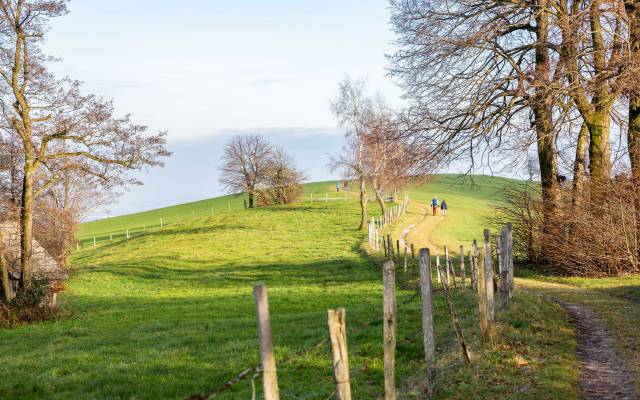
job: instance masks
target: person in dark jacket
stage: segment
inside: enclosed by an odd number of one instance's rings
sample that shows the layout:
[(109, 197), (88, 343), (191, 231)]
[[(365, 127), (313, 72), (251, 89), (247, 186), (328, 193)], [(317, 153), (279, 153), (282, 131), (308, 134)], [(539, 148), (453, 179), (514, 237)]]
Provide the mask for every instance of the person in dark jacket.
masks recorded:
[(440, 209), (441, 217), (443, 220), (447, 213), (447, 204), (444, 198), (440, 204)]

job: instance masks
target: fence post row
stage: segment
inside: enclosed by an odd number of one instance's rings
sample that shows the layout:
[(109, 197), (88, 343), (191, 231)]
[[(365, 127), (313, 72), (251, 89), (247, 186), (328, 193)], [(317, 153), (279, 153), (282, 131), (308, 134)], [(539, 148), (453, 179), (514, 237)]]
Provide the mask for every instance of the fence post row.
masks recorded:
[(345, 311), (344, 307), (336, 310), (328, 310), (328, 322), (330, 341), (330, 345), (332, 356), (332, 362), (334, 373), (334, 378), (336, 386), (336, 400), (351, 400), (351, 393), (347, 344)]
[(383, 282), (384, 286), (383, 305), (383, 316), (384, 360), (384, 384), (385, 400), (396, 400), (395, 374), (395, 359), (396, 337), (397, 313), (395, 278), (395, 268), (392, 260), (387, 260), (383, 265)]
[(279, 400), (279, 390), (277, 378), (276, 364), (273, 352), (271, 329), (270, 328), (268, 299), (266, 286), (262, 284), (254, 286), (253, 291), (256, 306), (260, 351), (261, 366), (263, 378), (264, 400)]
[(421, 288), (422, 310), (423, 338), (426, 365), (427, 369), (427, 381), (428, 395), (433, 396), (436, 391), (436, 376), (437, 372), (436, 368), (435, 335), (433, 313), (432, 283), (430, 253), (428, 248), (423, 248), (419, 250), (420, 280)]

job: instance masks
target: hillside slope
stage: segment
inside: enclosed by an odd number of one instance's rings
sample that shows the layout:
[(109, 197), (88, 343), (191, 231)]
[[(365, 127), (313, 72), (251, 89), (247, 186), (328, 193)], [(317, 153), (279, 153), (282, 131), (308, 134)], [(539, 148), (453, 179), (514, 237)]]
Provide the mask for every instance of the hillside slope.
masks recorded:
[[(326, 309), (346, 307), (351, 379), (355, 399), (375, 399), (381, 397), (383, 378), (382, 351), (382, 289), (377, 257), (363, 253), (364, 233), (357, 231), (358, 203), (354, 200), (304, 203), (281, 207), (218, 212), (211, 216), (185, 218), (163, 228), (153, 227), (126, 240), (119, 238), (83, 248), (72, 256), (72, 275), (59, 299), (68, 314), (60, 320), (0, 332), (0, 376), (12, 378), (0, 380), (0, 398), (46, 399), (178, 399), (215, 388), (258, 362), (258, 345), (251, 286), (260, 280), (268, 285), (274, 341), (282, 398), (321, 399), (332, 397), (333, 383), (330, 358), (326, 346)], [(444, 296), (437, 292), (434, 301), (440, 389), (439, 398), (576, 398), (575, 338), (564, 315), (553, 303), (525, 294), (509, 312), (500, 315), (499, 341), (494, 348), (481, 344), (476, 304), (472, 292), (457, 291), (453, 297), (473, 354), (474, 366), (466, 368), (460, 356)], [(420, 398), (424, 382), (420, 302), (415, 290), (416, 269), (413, 263), (406, 274), (398, 270), (398, 316), (397, 376), (400, 398)], [(483, 210), (495, 189), (472, 191), (466, 186), (451, 186), (451, 177), (441, 176), (429, 183), (410, 189), (412, 198), (429, 198), (435, 191), (452, 197), (452, 217), (458, 207), (455, 196)], [(218, 398), (228, 399), (251, 398), (251, 381), (243, 381)], [(93, 222), (92, 229), (109, 229), (112, 220)], [(319, 195), (331, 187), (322, 182), (313, 188)], [(130, 221), (143, 221), (138, 214), (129, 217)]]

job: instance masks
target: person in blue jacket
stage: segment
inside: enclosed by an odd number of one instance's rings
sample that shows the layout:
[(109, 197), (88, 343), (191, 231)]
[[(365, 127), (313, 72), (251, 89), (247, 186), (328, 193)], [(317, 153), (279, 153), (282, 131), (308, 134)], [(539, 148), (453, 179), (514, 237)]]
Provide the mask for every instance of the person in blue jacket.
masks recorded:
[(437, 197), (438, 196), (434, 196), (434, 197), (431, 202), (432, 211), (432, 215), (435, 216), (436, 216), (437, 209), (439, 205), (439, 203)]

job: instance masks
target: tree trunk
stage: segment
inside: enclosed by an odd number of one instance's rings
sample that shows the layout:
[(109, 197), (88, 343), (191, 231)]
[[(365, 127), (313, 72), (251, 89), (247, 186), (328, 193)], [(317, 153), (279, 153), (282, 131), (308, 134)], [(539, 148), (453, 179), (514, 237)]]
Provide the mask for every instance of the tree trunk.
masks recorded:
[(537, 144), (542, 192), (543, 208), (543, 228), (546, 233), (552, 225), (558, 198), (556, 137), (553, 126), (553, 116), (552, 111), (553, 99), (548, 90), (550, 73), (549, 51), (546, 45), (548, 40), (549, 16), (547, 9), (547, 0), (539, 0), (535, 12), (537, 41), (535, 55), (535, 66), (536, 92), (534, 96), (533, 109), (535, 120), (535, 129), (537, 137)]
[(4, 256), (4, 245), (2, 232), (0, 230), (0, 277), (2, 289), (2, 302), (8, 303), (12, 298), (12, 291), (10, 285), (8, 269), (8, 265)]
[(360, 230), (364, 230), (367, 229), (367, 222), (368, 216), (367, 201), (366, 182), (364, 178), (360, 176), (360, 199), (361, 215)]
[(373, 188), (376, 196), (376, 200), (378, 201), (382, 215), (386, 215), (386, 206), (384, 196), (381, 188), (377, 181), (374, 177), (373, 182)]
[[(634, 201), (635, 209), (637, 246), (640, 246), (640, 139), (640, 87), (634, 85), (630, 87), (628, 142), (628, 149), (632, 173), (632, 180), (635, 193)], [(631, 59), (636, 61), (636, 65), (631, 65), (635, 70), (636, 77), (640, 70), (640, 44), (640, 1), (636, 0), (626, 0), (625, 7), (629, 22), (629, 38)]]
[(25, 164), (25, 170), (23, 180), (22, 201), (20, 214), (21, 232), (21, 270), (19, 284), (20, 291), (25, 291), (31, 284), (31, 269), (32, 247), (33, 199), (33, 176), (35, 168), (29, 157), (26, 157)]
[(249, 208), (254, 208), (254, 193), (251, 191), (248, 192), (249, 202)]
[(577, 140), (575, 161), (574, 159), (573, 174), (572, 203), (575, 206), (579, 206), (583, 195), (584, 195), (584, 185), (586, 177), (586, 157), (588, 130), (587, 124), (583, 122)]
[(603, 186), (607, 183), (611, 176), (612, 167), (611, 160), (610, 129), (610, 111), (608, 107), (604, 108), (596, 106), (601, 109), (599, 109), (588, 124), (590, 136), (589, 150), (590, 174), (590, 189), (592, 200), (597, 202), (601, 199), (603, 192)]

